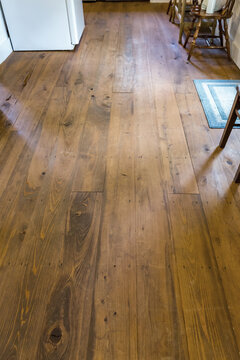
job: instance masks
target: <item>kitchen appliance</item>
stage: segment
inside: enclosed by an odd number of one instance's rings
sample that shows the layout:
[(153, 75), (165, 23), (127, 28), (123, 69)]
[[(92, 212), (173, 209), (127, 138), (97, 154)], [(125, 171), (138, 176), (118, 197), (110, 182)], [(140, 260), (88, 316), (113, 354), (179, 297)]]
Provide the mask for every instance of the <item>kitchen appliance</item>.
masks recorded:
[(84, 29), (84, 20), (82, 0), (1, 0), (3, 10), (11, 40), (14, 51), (57, 50), (72, 50), (79, 42)]

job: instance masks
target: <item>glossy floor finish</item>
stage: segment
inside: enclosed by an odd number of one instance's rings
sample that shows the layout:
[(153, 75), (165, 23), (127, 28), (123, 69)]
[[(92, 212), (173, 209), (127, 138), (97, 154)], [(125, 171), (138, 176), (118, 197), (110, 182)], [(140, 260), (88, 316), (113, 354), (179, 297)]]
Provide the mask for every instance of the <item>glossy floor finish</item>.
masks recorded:
[(209, 129), (192, 80), (200, 78), (225, 79), (240, 79), (240, 72), (222, 51), (196, 50), (191, 63), (186, 62), (187, 52), (177, 43), (178, 27), (169, 23), (165, 5), (145, 3), (104, 3), (84, 4), (87, 25), (80, 45), (75, 52), (13, 53), (0, 68), (1, 88), (0, 157), (0, 360), (33, 360), (37, 359), (85, 360), (106, 360), (239, 359), (240, 339), (240, 216), (240, 187), (232, 183), (239, 161), (240, 130), (234, 130), (225, 150), (220, 151), (217, 146), (223, 130)]

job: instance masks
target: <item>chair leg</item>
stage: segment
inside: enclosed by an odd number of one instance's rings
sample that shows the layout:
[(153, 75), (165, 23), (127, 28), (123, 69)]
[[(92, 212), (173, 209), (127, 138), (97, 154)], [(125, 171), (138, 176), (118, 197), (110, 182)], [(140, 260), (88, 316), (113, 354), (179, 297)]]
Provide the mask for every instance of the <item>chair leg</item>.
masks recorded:
[(173, 5), (171, 5), (169, 11), (169, 22), (172, 22), (173, 14)]
[(234, 179), (235, 183), (240, 183), (240, 164), (237, 171), (237, 172)]
[(179, 38), (178, 40), (179, 44), (182, 44), (182, 37), (184, 30), (184, 20), (186, 8), (186, 1), (181, 1), (181, 16), (180, 25), (179, 34)]
[(189, 62), (192, 55), (194, 49), (196, 45), (196, 41), (198, 37), (201, 26), (202, 21), (200, 17), (197, 24), (195, 32), (193, 37), (193, 41), (192, 41), (190, 50), (189, 51), (188, 60)]
[(176, 13), (175, 8), (176, 4), (176, 0), (173, 0), (172, 3), (170, 11), (170, 17), (169, 21), (173, 23), (174, 25), (175, 19), (175, 15)]
[(196, 19), (197, 18), (193, 18), (190, 28), (185, 40), (184, 44), (184, 48), (186, 48), (186, 46), (189, 40), (192, 30), (193, 30)]
[(219, 34), (220, 38), (221, 46), (223, 46), (223, 32), (222, 23), (221, 19), (218, 20), (219, 26)]
[(174, 23), (175, 15), (175, 1), (173, 0), (171, 0), (170, 3), (171, 4), (169, 10), (169, 22), (170, 22)]
[(179, 34), (179, 42), (178, 40), (179, 44), (182, 44), (182, 37), (184, 30), (184, 22), (185, 21), (181, 20)]
[(226, 47), (228, 55), (229, 60), (231, 60), (230, 45), (228, 30), (228, 28), (227, 19), (224, 19), (224, 28), (226, 43)]
[(237, 119), (236, 109), (240, 106), (240, 102), (239, 93), (237, 92), (228, 120), (226, 125), (221, 139), (219, 144), (220, 148), (224, 148), (229, 137)]
[(170, 0), (168, 4), (167, 13), (168, 16), (172, 3), (172, 0)]

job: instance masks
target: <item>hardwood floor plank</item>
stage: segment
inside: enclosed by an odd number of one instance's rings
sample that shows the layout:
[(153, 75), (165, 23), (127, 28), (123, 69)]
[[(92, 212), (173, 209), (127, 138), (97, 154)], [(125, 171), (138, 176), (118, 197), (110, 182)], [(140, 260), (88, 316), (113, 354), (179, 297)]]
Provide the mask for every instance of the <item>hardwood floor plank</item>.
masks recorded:
[[(175, 96), (173, 92), (172, 85), (161, 87), (163, 86), (156, 85), (155, 89), (156, 109), (159, 135), (161, 140), (160, 144), (161, 146), (164, 162), (165, 179), (167, 184), (169, 193), (179, 193), (198, 194), (199, 191), (189, 151), (182, 124)], [(161, 97), (158, 96), (159, 93), (162, 93)]]
[(114, 94), (109, 133), (107, 163), (107, 174), (105, 188), (105, 193), (100, 246), (96, 278), (94, 302), (94, 317), (91, 330), (92, 335), (89, 344), (89, 359), (137, 359), (137, 334), (136, 293), (136, 270), (135, 237), (135, 218), (134, 173), (134, 135), (133, 98), (127, 94)]
[[(36, 206), (31, 219), (30, 229), (25, 238), (25, 249), (28, 249), (28, 259), (37, 267), (48, 252), (51, 254), (51, 248), (58, 249), (61, 253), (61, 243), (56, 243), (56, 238), (62, 234), (62, 226), (59, 226), (59, 218), (64, 211), (65, 202), (71, 192), (74, 176), (77, 170), (77, 159), (79, 144), (86, 119), (86, 115), (89, 107), (90, 95), (87, 82), (78, 82), (75, 77), (79, 75), (78, 69), (84, 69), (90, 64), (86, 61), (92, 57), (91, 47), (85, 53), (81, 54), (74, 58), (73, 69), (74, 70), (69, 79), (69, 89), (64, 87), (56, 87), (56, 93), (60, 92), (64, 98), (70, 91), (70, 97), (62, 100), (65, 111), (63, 118), (59, 118), (59, 131), (57, 135), (57, 141), (55, 145), (54, 152), (50, 158), (49, 168), (52, 170), (44, 175), (44, 183), (40, 190)], [(44, 165), (44, 163), (39, 164), (36, 156), (32, 162), (29, 174), (34, 186), (33, 170), (35, 166)], [(18, 255), (18, 262), (22, 261), (27, 256), (24, 251)], [(97, 72), (98, 62), (95, 61), (90, 68), (93, 72)], [(91, 32), (87, 38), (91, 43), (92, 37), (95, 39), (96, 35)], [(39, 142), (39, 150), (42, 146), (42, 140), (45, 145), (46, 135)], [(44, 246), (42, 244), (42, 239), (45, 239)], [(45, 161), (45, 154), (41, 160)], [(97, 42), (101, 45), (101, 40)], [(37, 253), (39, 258), (35, 258)], [(54, 142), (54, 136), (51, 140)], [(48, 120), (45, 121), (47, 126)]]
[[(79, 75), (78, 69), (91, 65), (87, 60), (92, 58), (92, 51), (97, 42), (94, 42), (93, 47), (91, 47), (84, 52), (75, 54), (72, 66), (73, 71), (69, 79), (69, 86), (61, 87), (59, 85), (54, 89), (50, 99), (40, 117), (39, 122), (37, 143), (33, 146), (31, 143), (23, 149), (22, 161), (18, 161), (19, 147), (13, 147), (15, 156), (13, 165), (18, 164), (14, 172), (9, 186), (2, 199), (2, 215), (4, 219), (9, 212), (8, 226), (3, 228), (6, 243), (2, 243), (8, 251), (5, 255), (5, 262), (9, 261), (9, 254), (12, 264), (17, 259), (19, 248), (14, 240), (16, 236), (24, 237), (26, 243), (31, 247), (32, 240), (31, 233), (35, 228), (34, 233), (37, 234), (36, 228), (41, 232), (41, 228), (46, 226), (54, 220), (57, 209), (60, 205), (66, 191), (70, 191), (78, 151), (79, 141), (86, 116), (90, 95), (87, 81), (79, 83), (76, 79)], [(36, 207), (35, 212), (32, 201), (27, 217), (23, 216), (19, 217), (18, 222), (14, 220), (14, 214), (19, 206), (28, 201), (30, 194), (35, 203)], [(91, 69), (94, 73), (98, 65), (96, 61), (92, 63)], [(95, 38), (95, 34), (90, 33), (86, 40), (90, 41)], [(54, 81), (56, 81), (60, 73), (62, 76), (63, 69), (59, 68)], [(28, 171), (27, 178), (23, 177), (24, 171), (17, 170), (26, 168)], [(25, 252), (18, 257), (18, 261), (24, 261)], [(33, 96), (32, 101), (35, 107), (40, 106), (38, 102), (34, 102), (35, 97)], [(20, 137), (19, 145), (23, 146), (24, 140)], [(14, 221), (16, 226), (14, 233), (12, 230), (12, 225)], [(24, 181), (24, 186), (17, 188), (16, 184), (20, 185)], [(31, 225), (30, 229), (26, 231), (29, 221)], [(71, 139), (75, 131), (78, 135)], [(34, 128), (31, 136), (37, 131)], [(14, 134), (19, 138), (18, 134), (15, 130)], [(25, 155), (26, 149), (29, 149)], [(7, 165), (9, 163), (4, 159)], [(9, 239), (9, 231), (11, 235)], [(37, 242), (40, 247), (42, 245)], [(32, 255), (34, 258), (34, 251)]]
[(175, 252), (177, 263), (177, 268), (179, 275), (184, 316), (188, 338), (188, 346), (190, 358), (201, 359), (237, 359), (239, 355), (234, 332), (233, 331), (221, 282), (206, 223), (199, 196), (189, 195), (169, 195), (170, 203), (170, 210)]
[(49, 55), (42, 53), (40, 55), (33, 57), (32, 53), (25, 58), (25, 56), (20, 60), (18, 56), (16, 57), (18, 66), (14, 63), (10, 68), (12, 70), (10, 75), (7, 69), (1, 76), (0, 96), (2, 103), (0, 110), (1, 127), (0, 138), (0, 151), (5, 145), (12, 131), (14, 131), (14, 124), (21, 113), (24, 109), (25, 102), (27, 101), (37, 83), (39, 77), (49, 61)]
[(222, 131), (209, 129), (193, 82), (195, 78), (238, 79), (240, 72), (220, 51), (196, 50), (192, 63), (186, 61), (187, 51), (178, 44), (178, 26), (170, 24), (166, 11), (166, 5), (143, 2), (97, 2), (84, 4), (86, 27), (80, 44), (71, 52), (14, 52), (0, 67), (0, 333), (0, 359), (37, 360), (42, 359), (85, 360), (151, 360), (240, 359), (239, 281), (240, 187), (231, 183), (239, 161), (239, 130), (234, 130), (226, 148), (222, 152), (217, 147)]
[[(101, 212), (101, 201), (102, 197), (100, 194), (74, 193), (68, 203), (68, 213), (64, 212), (58, 220), (63, 222), (66, 220), (65, 234), (58, 238), (62, 246), (61, 254), (55, 250), (55, 262), (50, 261), (53, 256), (52, 247), (50, 256), (45, 256), (33, 269), (31, 262), (15, 266), (7, 266), (5, 273), (12, 281), (6, 284), (7, 279), (3, 276), (4, 291), (1, 291), (1, 309), (5, 303), (5, 312), (1, 318), (1, 332), (4, 336), (1, 336), (1, 355), (3, 359), (16, 356), (20, 360), (33, 359), (56, 359), (56, 356), (65, 359), (86, 358), (89, 326), (91, 315), (91, 308), (95, 270)], [(7, 303), (6, 299), (9, 286), (15, 286), (15, 293)], [(9, 335), (7, 342), (5, 336)], [(45, 315), (39, 317), (39, 313)], [(6, 319), (12, 319), (11, 323)]]
[[(22, 106), (22, 102), (27, 99), (32, 90), (33, 86), (35, 85), (39, 75), (39, 72), (46, 64), (47, 59), (44, 52), (37, 56), (32, 53), (24, 53), (20, 59), (19, 54), (15, 56), (12, 55), (9, 57), (15, 61), (10, 61), (10, 59), (3, 63), (0, 72), (0, 97), (1, 101), (0, 106), (0, 149), (3, 147), (7, 139), (6, 133), (10, 133), (16, 120), (23, 108)], [(11, 67), (6, 65), (10, 63)]]
[(147, 43), (147, 53), (151, 76), (152, 89), (153, 89), (154, 104), (157, 120), (159, 136), (159, 142), (164, 163), (164, 177), (169, 193), (199, 193), (192, 164), (183, 129), (174, 91), (174, 84), (170, 76), (171, 70), (168, 65), (168, 57), (166, 53), (163, 41), (165, 31), (159, 25), (159, 16), (156, 16), (156, 12), (152, 11), (151, 13), (147, 13), (144, 18), (146, 31), (145, 35)]
[(155, 22), (157, 27), (158, 27), (159, 37), (161, 37), (161, 44), (160, 48), (168, 69), (165, 73), (164, 77), (167, 83), (171, 82), (175, 93), (192, 93), (194, 90), (194, 85), (190, 76), (187, 71), (188, 66), (187, 57), (187, 52), (183, 47), (178, 44), (179, 28), (178, 26), (175, 26), (169, 22), (166, 22), (166, 18), (163, 4), (153, 4), (153, 10)]
[(37, 359), (56, 359), (56, 354), (63, 359), (85, 359), (87, 355), (89, 328), (91, 320), (91, 315), (94, 287), (96, 261), (98, 248), (99, 230), (101, 214), (102, 195), (98, 193), (75, 193), (72, 194), (66, 222), (66, 227), (64, 241), (64, 251), (62, 259), (62, 271), (60, 270), (47, 307), (46, 316), (44, 320), (44, 325), (39, 344), (37, 355)]
[(102, 47), (98, 55), (100, 59), (99, 63), (98, 72), (94, 86), (91, 90), (91, 100), (82, 136), (79, 147), (79, 153), (77, 166), (78, 170), (76, 174), (73, 186), (73, 191), (103, 191), (105, 178), (106, 159), (108, 126), (109, 126), (111, 105), (111, 96), (113, 80), (114, 66), (114, 60), (116, 55), (118, 40), (119, 14), (114, 12), (106, 25), (112, 29), (110, 32), (107, 27), (104, 37)]
[[(17, 119), (14, 125), (14, 130), (17, 137), (14, 147), (5, 156), (5, 161), (4, 166), (1, 167), (1, 172), (0, 195), (1, 196), (13, 171), (25, 144), (27, 144), (29, 137), (33, 136), (35, 130), (38, 125), (47, 102), (50, 97), (56, 81), (56, 77), (57, 77), (65, 58), (58, 53), (57, 55), (52, 55), (41, 72), (41, 74), (38, 78), (36, 83), (32, 90), (30, 98), (26, 102), (25, 107), (21, 114)], [(13, 129), (9, 129), (10, 133)]]
[(83, 133), (80, 143), (78, 159), (78, 169), (73, 186), (73, 191), (103, 191), (105, 176), (105, 157), (107, 138), (107, 131), (110, 115), (110, 103), (108, 102), (98, 104), (96, 99), (92, 97), (87, 115), (86, 122), (84, 126)]
[[(136, 123), (135, 169), (136, 217), (137, 275), (137, 302), (138, 324), (138, 359), (145, 359), (173, 358), (188, 359), (188, 350), (186, 344), (186, 336), (182, 321), (182, 310), (179, 306), (177, 279), (174, 274), (174, 261), (170, 238), (171, 238), (163, 177), (163, 165), (157, 129), (156, 115), (153, 101), (151, 83), (146, 81), (151, 76), (148, 61), (145, 56), (147, 49), (147, 43), (144, 30), (142, 26), (143, 14), (134, 19), (134, 38), (139, 40), (135, 47), (136, 61), (136, 83), (134, 97), (134, 115)], [(145, 69), (143, 74), (142, 69)]]
[(117, 54), (116, 59), (115, 76), (113, 86), (113, 92), (129, 92), (127, 93), (133, 92), (135, 72), (135, 67), (133, 49), (132, 23), (132, 15), (128, 12), (124, 12), (125, 7), (123, 4), (123, 10), (120, 22), (119, 35), (119, 42)]
[(102, 49), (104, 37), (106, 30), (106, 24), (102, 21), (97, 22), (96, 13), (92, 18), (90, 24), (86, 27), (84, 31), (82, 40), (74, 52), (68, 53), (68, 59), (64, 65), (61, 72), (57, 82), (57, 86), (65, 86), (72, 90), (77, 97), (83, 88), (87, 88), (89, 92), (92, 91), (95, 86), (96, 82), (96, 78), (98, 75), (98, 71), (100, 60), (100, 54)]
[(32, 52), (27, 52), (23, 53), (19, 53), (11, 54), (3, 64), (1, 65), (0, 74), (1, 83), (0, 88), (0, 93), (2, 101), (1, 106), (1, 110), (9, 111), (9, 109), (11, 102), (7, 106), (7, 102), (13, 98), (16, 100), (21, 94), (28, 84), (36, 65), (41, 61), (38, 60), (46, 55), (43, 53), (37, 54)]
[[(240, 231), (238, 217), (239, 219), (239, 203), (235, 197), (236, 187), (231, 187), (232, 180), (227, 176), (224, 169), (224, 155), (218, 147), (218, 143), (215, 142), (211, 132), (206, 125), (206, 120), (197, 98), (192, 95), (181, 96), (178, 96), (178, 102), (182, 117), (196, 174), (197, 177), (204, 210), (206, 216), (219, 269), (235, 333), (239, 348), (240, 348), (240, 338), (239, 315), (237, 303), (238, 295), (240, 291), (238, 277), (236, 270), (238, 266), (238, 260), (236, 256), (239, 252), (239, 244), (238, 240)], [(194, 110), (191, 108), (195, 103)]]
[(35, 147), (37, 143), (37, 140), (40, 135), (39, 127), (34, 135), (35, 135), (29, 143), (30, 147), (26, 146), (23, 149), (21, 157), (14, 169), (13, 173), (8, 183), (8, 185), (1, 198), (0, 207), (0, 236), (1, 240), (0, 245), (0, 267), (4, 264), (15, 264), (23, 241), (27, 232), (32, 214), (35, 207), (38, 194), (38, 189), (32, 189), (27, 185), (25, 170), (27, 165), (29, 167), (32, 156), (32, 151), (31, 146)]
[(63, 87), (56, 87), (53, 91), (51, 98), (42, 122), (41, 130), (41, 134), (37, 145), (34, 152), (32, 160), (30, 166), (28, 170), (28, 174), (27, 181), (28, 185), (31, 189), (35, 189), (41, 186), (44, 177), (48, 171), (51, 157), (56, 144), (61, 126), (69, 126), (69, 123), (66, 123), (65, 114), (68, 107), (69, 102), (71, 94), (70, 90), (66, 89)]
[[(11, 133), (14, 144), (7, 153), (11, 155), (12, 159), (7, 158), (6, 166), (11, 160), (12, 173), (9, 174), (7, 179), (2, 177), (3, 180), (8, 180), (6, 190), (2, 189), (1, 205), (0, 206), (1, 211), (0, 224), (1, 247), (2, 251), (0, 260), (8, 264), (9, 260), (13, 264), (16, 262), (20, 248), (17, 239), (24, 241), (34, 210), (41, 187), (45, 180), (46, 168), (53, 163), (49, 158), (52, 152), (54, 145), (54, 139), (51, 132), (50, 140), (47, 135), (51, 127), (59, 127), (58, 121), (61, 117), (61, 112), (65, 106), (61, 93), (55, 93), (47, 106), (47, 110), (43, 111), (38, 119), (39, 123), (33, 128), (27, 141), (24, 146), (24, 141), (16, 130)], [(16, 212), (20, 210), (20, 215), (16, 218)], [(52, 125), (53, 117), (53, 111), (55, 114), (55, 120)], [(47, 145), (51, 144), (53, 140), (53, 145), (48, 148)], [(8, 139), (7, 144), (11, 144)], [(19, 155), (18, 151), (21, 151)], [(29, 171), (27, 175), (26, 171)]]

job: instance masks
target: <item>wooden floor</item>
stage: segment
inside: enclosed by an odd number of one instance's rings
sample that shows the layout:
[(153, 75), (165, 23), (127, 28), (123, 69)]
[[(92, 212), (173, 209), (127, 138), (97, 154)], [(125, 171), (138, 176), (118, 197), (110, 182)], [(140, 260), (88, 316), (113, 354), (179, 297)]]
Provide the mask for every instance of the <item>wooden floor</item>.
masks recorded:
[(1, 89), (0, 151), (0, 360), (19, 360), (105, 360), (240, 359), (240, 187), (232, 183), (235, 172), (239, 164), (240, 130), (234, 130), (225, 150), (220, 151), (217, 146), (223, 130), (209, 129), (192, 80), (202, 78), (225, 79), (240, 79), (240, 73), (222, 51), (197, 50), (191, 64), (186, 61), (187, 53), (177, 42), (178, 27), (169, 23), (165, 5), (145, 3), (85, 3), (86, 28), (80, 45), (75, 52), (13, 53), (0, 68)]

